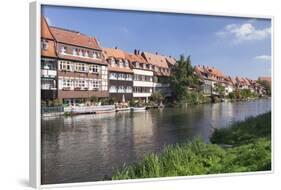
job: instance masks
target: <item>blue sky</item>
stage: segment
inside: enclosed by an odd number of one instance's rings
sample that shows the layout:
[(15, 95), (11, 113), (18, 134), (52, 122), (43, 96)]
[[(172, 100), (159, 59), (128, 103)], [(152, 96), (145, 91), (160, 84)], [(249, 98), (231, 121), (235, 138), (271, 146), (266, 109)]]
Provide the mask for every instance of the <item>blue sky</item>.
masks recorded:
[(48, 6), (44, 6), (42, 12), (46, 18), (50, 25), (75, 30), (88, 35), (96, 37), (103, 47), (116, 47), (131, 52), (135, 49), (140, 49), (141, 51), (158, 52), (164, 55), (170, 55), (178, 58), (180, 54), (191, 55), (192, 65), (206, 65), (215, 67), (219, 69), (227, 75), (249, 77), (255, 79), (259, 76), (269, 76), (271, 73), (271, 21), (267, 19), (261, 19), (211, 16), (180, 14), (154, 13), (148, 12), (125, 11), (98, 9)]

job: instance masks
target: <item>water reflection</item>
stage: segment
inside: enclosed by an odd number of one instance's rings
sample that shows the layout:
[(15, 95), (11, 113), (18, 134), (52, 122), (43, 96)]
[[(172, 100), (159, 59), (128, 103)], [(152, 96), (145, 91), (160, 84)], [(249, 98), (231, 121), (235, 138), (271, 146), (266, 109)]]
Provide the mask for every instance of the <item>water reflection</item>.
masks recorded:
[(106, 176), (110, 176), (113, 170), (119, 167), (125, 162), (128, 164), (135, 162), (146, 154), (152, 152), (157, 152), (161, 151), (164, 145), (189, 140), (197, 136), (201, 136), (208, 143), (210, 132), (212, 127), (227, 127), (231, 122), (244, 119), (246, 117), (263, 113), (271, 109), (271, 104), (270, 100), (258, 100), (249, 102), (226, 103), (210, 104), (191, 106), (187, 106), (183, 108), (171, 108), (150, 110), (142, 113), (125, 112), (100, 115), (84, 115), (64, 118), (42, 119), (42, 184), (56, 183), (79, 182), (102, 180)]

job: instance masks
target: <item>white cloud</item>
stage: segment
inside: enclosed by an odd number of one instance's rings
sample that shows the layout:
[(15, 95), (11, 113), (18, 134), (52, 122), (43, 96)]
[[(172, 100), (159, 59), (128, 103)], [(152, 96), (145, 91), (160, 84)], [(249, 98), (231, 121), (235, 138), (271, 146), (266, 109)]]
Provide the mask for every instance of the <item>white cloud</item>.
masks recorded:
[(271, 29), (269, 26), (268, 28), (256, 29), (252, 22), (247, 22), (243, 24), (230, 24), (225, 26), (223, 30), (217, 32), (216, 34), (221, 37), (228, 37), (232, 38), (233, 42), (238, 43), (246, 41), (250, 41), (261, 40), (268, 38), (271, 34)]
[(120, 31), (124, 33), (129, 33), (129, 29), (127, 27), (123, 26), (124, 27), (120, 27)]
[(271, 56), (269, 55), (261, 55), (254, 57), (254, 59), (262, 61), (270, 61), (271, 60)]

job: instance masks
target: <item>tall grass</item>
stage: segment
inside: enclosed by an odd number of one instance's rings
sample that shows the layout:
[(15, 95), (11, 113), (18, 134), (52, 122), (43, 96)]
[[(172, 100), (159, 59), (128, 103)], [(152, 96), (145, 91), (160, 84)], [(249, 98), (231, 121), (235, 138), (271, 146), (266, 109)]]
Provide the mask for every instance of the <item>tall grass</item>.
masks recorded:
[[(243, 122), (234, 123), (230, 128), (216, 130), (212, 138), (212, 142), (232, 144), (236, 146), (229, 148), (224, 148), (215, 144), (207, 144), (198, 138), (193, 141), (180, 144), (166, 146), (160, 154), (148, 154), (140, 161), (132, 165), (124, 166), (113, 174), (112, 180), (128, 179), (157, 177), (176, 176), (184, 176), (236, 172), (245, 172), (267, 170), (271, 170), (271, 157), (270, 122), (270, 112), (256, 117), (247, 119)], [(244, 136), (243, 138), (239, 138), (240, 135)], [(227, 141), (223, 138), (224, 134)]]
[(229, 127), (227, 128), (215, 129), (214, 133), (210, 139), (212, 143), (219, 144), (228, 144), (237, 146), (242, 144), (254, 142), (257, 138), (261, 138), (262, 137), (271, 139), (271, 112), (267, 112), (269, 113), (262, 114), (256, 117), (250, 117), (243, 121), (237, 122), (233, 124)]

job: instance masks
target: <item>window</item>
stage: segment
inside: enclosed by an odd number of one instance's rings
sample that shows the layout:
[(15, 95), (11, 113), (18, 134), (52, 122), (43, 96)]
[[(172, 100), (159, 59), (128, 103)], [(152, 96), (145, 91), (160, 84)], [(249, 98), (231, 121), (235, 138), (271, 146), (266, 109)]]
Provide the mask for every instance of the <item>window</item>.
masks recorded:
[(125, 60), (125, 67), (129, 67), (129, 65), (128, 60)]
[(94, 73), (98, 73), (99, 69), (98, 71), (98, 66), (97, 65), (93, 65), (92, 67), (91, 65), (91, 70), (90, 71)]
[(97, 57), (97, 53), (95, 52), (93, 52), (93, 58), (96, 59)]
[(83, 56), (83, 51), (81, 49), (79, 52), (79, 56)]
[(63, 79), (63, 87), (71, 87), (73, 83), (73, 81), (69, 79)]
[(127, 74), (127, 76), (126, 80), (131, 81), (132, 79), (132, 75), (131, 74)]
[(109, 78), (110, 79), (117, 80), (117, 74), (115, 73), (110, 73)]
[(118, 80), (125, 80), (125, 74), (120, 73), (118, 76)]
[(41, 89), (46, 89), (44, 90), (51, 89), (55, 89), (56, 88), (56, 84), (55, 80), (51, 79), (42, 78), (41, 81)]
[(97, 58), (99, 58), (100, 60), (101, 56), (101, 53), (97, 52), (96, 55), (97, 53)]
[(132, 87), (131, 86), (127, 86), (126, 89), (126, 93), (132, 93)]
[(123, 62), (122, 60), (119, 60), (119, 65), (118, 63), (119, 67), (122, 67), (120, 68), (124, 67)]
[(97, 88), (95, 89), (99, 88), (99, 81), (95, 80), (93, 82), (93, 88)]
[(146, 64), (143, 64), (143, 69), (146, 69)]
[(47, 40), (43, 40), (41, 44), (41, 48), (44, 50), (47, 50), (48, 48), (48, 41)]
[(116, 65), (115, 64), (115, 61), (112, 57), (110, 60), (111, 67), (112, 66)]
[(73, 48), (73, 55), (75, 55), (76, 57), (77, 53), (77, 49), (75, 48)]
[(89, 52), (87, 50), (85, 53), (85, 57), (89, 57)]
[(62, 46), (61, 49), (61, 54), (66, 54), (67, 48), (66, 46)]
[(113, 93), (117, 92), (116, 86), (110, 86), (109, 91), (111, 93)]
[(124, 93), (125, 91), (125, 90), (124, 86), (119, 86), (118, 89), (118, 93)]

